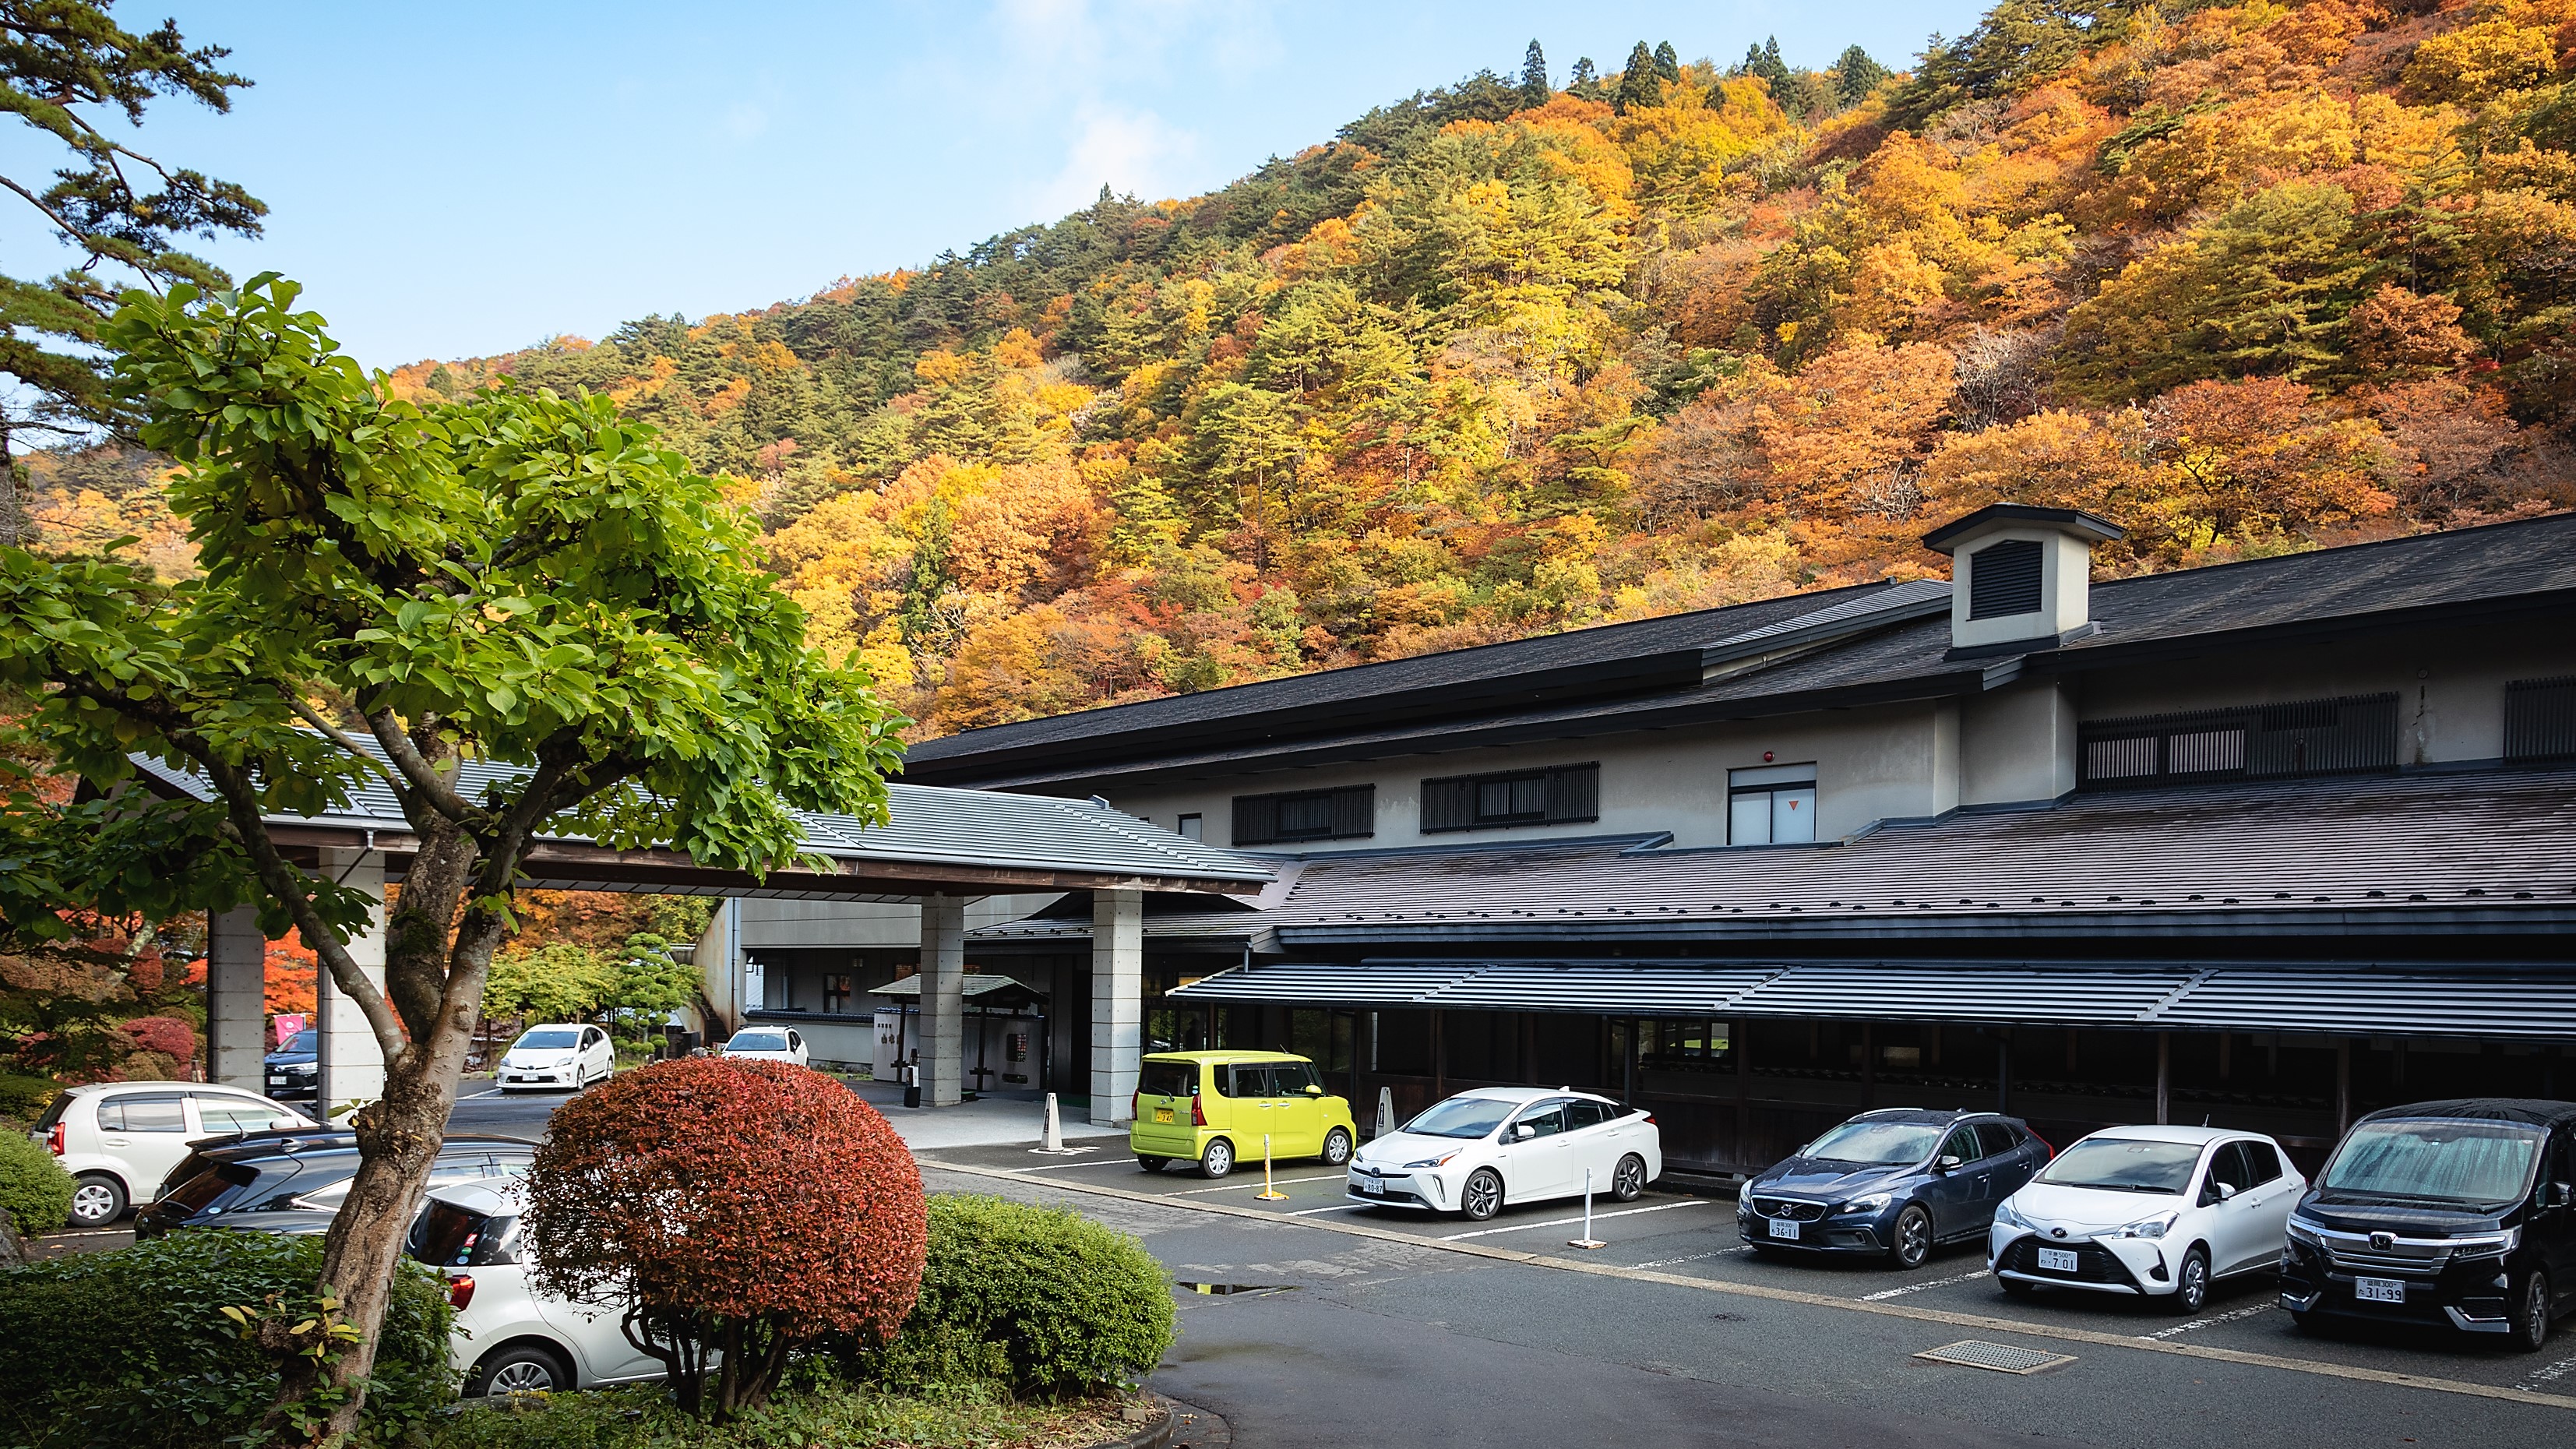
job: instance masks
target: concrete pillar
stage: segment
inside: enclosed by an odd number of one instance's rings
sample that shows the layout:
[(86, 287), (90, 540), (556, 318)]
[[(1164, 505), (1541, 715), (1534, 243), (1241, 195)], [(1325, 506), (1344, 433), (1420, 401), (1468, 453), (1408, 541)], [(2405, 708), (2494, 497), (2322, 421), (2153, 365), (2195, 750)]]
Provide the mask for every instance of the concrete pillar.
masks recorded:
[[(328, 969), (320, 969), (317, 999), (320, 1068), (318, 1106), (336, 1117), (383, 1096), (385, 1069), (381, 1048), (358, 1005), (339, 990)], [(385, 980), (383, 880), (383, 857), (375, 851), (325, 848), (321, 853), (320, 872), (347, 886), (366, 892), (375, 899), (369, 929), (346, 944), (348, 953), (381, 992)]]
[(924, 899), (921, 908), (919, 1039), (924, 1104), (931, 1106), (955, 1105), (962, 1100), (962, 1049), (964, 950), (964, 899), (933, 895)]
[(1103, 889), (1094, 891), (1090, 1096), (1092, 1122), (1110, 1127), (1131, 1121), (1131, 1098), (1137, 1086), (1142, 1040), (1143, 892), (1133, 889)]
[(265, 1051), (264, 972), (266, 941), (256, 923), (256, 908), (242, 907), (224, 913), (210, 913), (207, 960), (209, 1075), (211, 1081), (255, 1091), (264, 1091), (263, 1062)]

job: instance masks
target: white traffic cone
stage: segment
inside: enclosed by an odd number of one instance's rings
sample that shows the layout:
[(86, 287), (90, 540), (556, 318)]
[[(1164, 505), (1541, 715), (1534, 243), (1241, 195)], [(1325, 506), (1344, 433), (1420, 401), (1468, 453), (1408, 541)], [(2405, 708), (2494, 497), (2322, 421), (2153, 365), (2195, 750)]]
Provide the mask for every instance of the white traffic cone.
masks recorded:
[(1389, 1135), (1395, 1130), (1394, 1112), (1390, 1087), (1382, 1086), (1378, 1098), (1375, 1126), (1372, 1135), (1372, 1140)]
[(1063, 1148), (1059, 1112), (1056, 1094), (1049, 1091), (1045, 1096), (1042, 1134), (1041, 1151), (1049, 1153), (1061, 1153)]

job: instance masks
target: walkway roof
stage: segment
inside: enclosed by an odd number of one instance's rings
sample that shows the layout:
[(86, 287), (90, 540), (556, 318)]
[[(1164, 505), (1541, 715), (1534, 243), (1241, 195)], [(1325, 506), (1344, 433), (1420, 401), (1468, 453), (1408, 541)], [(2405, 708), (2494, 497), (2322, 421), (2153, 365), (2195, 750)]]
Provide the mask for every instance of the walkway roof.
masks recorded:
[[(707, 869), (674, 850), (616, 850), (574, 835), (545, 835), (529, 850), (524, 883), (540, 888), (856, 900), (912, 900), (928, 894), (983, 895), (1017, 891), (1118, 888), (1201, 894), (1256, 891), (1275, 877), (1268, 864), (1181, 837), (1093, 801), (892, 783), (887, 823), (873, 826), (850, 816), (798, 812), (806, 851), (831, 863), (829, 870), (781, 869), (756, 882), (745, 873)], [(319, 816), (273, 816), (268, 823), (280, 844), (307, 854), (325, 847), (367, 847), (383, 851), (397, 879), (417, 842), (389, 787), (369, 779), (344, 809)], [(211, 798), (203, 778), (138, 758), (137, 765), (166, 794)], [(518, 767), (477, 762), (466, 765), (459, 784), (470, 799), (489, 781), (523, 774)]]

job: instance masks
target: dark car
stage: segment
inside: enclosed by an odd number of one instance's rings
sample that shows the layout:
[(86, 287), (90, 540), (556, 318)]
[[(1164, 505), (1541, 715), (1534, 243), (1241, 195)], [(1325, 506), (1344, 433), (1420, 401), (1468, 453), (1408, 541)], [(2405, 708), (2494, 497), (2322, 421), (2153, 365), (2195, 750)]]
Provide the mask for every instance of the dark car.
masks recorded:
[[(138, 1241), (183, 1227), (219, 1226), (275, 1230), (266, 1215), (335, 1212), (357, 1172), (359, 1156), (354, 1137), (343, 1131), (302, 1134), (265, 1134), (241, 1142), (197, 1149), (173, 1176), (157, 1200), (135, 1216)], [(448, 1138), (438, 1153), (429, 1183), (434, 1188), (483, 1179), (524, 1175), (537, 1149), (534, 1143), (502, 1136), (461, 1134)]]
[(1739, 1196), (1738, 1229), (1758, 1251), (1882, 1254), (1901, 1267), (1919, 1266), (1939, 1243), (1984, 1235), (1998, 1203), (2025, 1184), (2052, 1157), (2052, 1149), (2021, 1121), (1992, 1113), (1900, 1108), (1872, 1111), (1853, 1117), (1747, 1183)]
[(281, 1099), (293, 1096), (318, 1096), (318, 1030), (308, 1028), (297, 1033), (265, 1056), (263, 1074), (268, 1096)]
[(2516, 1349), (2538, 1351), (2548, 1339), (2551, 1319), (2576, 1307), (2576, 1107), (2576, 1102), (2471, 1098), (2425, 1103), (2376, 1111), (2354, 1124), (2289, 1219), (2280, 1272), (2280, 1302), (2302, 1326), (2320, 1317), (2423, 1324), (2505, 1336)]

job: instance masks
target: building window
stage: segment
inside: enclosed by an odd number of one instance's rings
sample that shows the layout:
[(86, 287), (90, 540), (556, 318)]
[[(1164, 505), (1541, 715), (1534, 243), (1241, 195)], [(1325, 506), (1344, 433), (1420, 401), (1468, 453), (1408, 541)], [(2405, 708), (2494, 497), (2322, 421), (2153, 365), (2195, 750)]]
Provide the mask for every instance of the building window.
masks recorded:
[(1423, 780), (1421, 829), (1427, 833), (1473, 829), (1591, 821), (1599, 819), (1598, 762), (1530, 770)]
[(1196, 842), (1204, 840), (1204, 827), (1202, 814), (1183, 814), (1178, 817), (1177, 833), (1187, 840)]
[(2079, 785), (2089, 788), (2195, 782), (2239, 778), (2274, 778), (2395, 769), (2398, 763), (2399, 699), (2395, 693), (2208, 711), (2085, 722), (2079, 726)]
[(1374, 785), (1240, 797), (1234, 800), (1233, 846), (1369, 837), (1374, 831)]
[(1649, 1020), (1640, 1024), (1640, 1065), (1648, 1070), (1671, 1071), (1710, 1071), (1730, 1068), (1730, 1031), (1728, 1022), (1705, 1020)]
[(852, 996), (852, 975), (845, 973), (824, 973), (823, 978), (824, 1011), (828, 1014), (843, 1014), (847, 1012)]
[(1816, 838), (1817, 787), (1816, 767), (1812, 763), (1729, 770), (1729, 845), (1812, 843)]
[(2003, 540), (1971, 553), (1969, 570), (1970, 620), (2038, 612), (2042, 605), (2043, 545), (2032, 540)]
[(2576, 676), (2508, 682), (2505, 692), (2504, 757), (2510, 761), (2543, 760), (2576, 756)]

